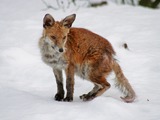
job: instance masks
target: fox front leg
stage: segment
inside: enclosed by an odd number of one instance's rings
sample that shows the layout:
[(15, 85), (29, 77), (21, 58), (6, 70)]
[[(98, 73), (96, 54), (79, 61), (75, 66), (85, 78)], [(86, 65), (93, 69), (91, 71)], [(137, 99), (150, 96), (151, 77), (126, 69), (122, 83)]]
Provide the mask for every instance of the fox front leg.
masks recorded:
[(64, 94), (63, 83), (62, 70), (57, 69), (53, 69), (54, 74), (56, 79), (57, 87), (57, 92), (55, 96), (55, 100), (58, 101), (62, 101), (64, 97)]
[(67, 94), (65, 99), (63, 100), (65, 101), (69, 101), (67, 102), (73, 101), (73, 97), (74, 87), (74, 66), (72, 65), (68, 65), (68, 66), (65, 71), (66, 73), (66, 84)]

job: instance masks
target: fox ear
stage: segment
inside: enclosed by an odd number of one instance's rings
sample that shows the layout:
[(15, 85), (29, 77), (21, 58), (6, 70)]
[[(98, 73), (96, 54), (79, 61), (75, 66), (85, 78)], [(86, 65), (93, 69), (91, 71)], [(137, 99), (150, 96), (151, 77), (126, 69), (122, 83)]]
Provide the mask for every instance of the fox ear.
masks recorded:
[(72, 24), (74, 21), (76, 17), (76, 14), (71, 14), (73, 15), (70, 15), (64, 18), (61, 22), (63, 25), (64, 26), (68, 28), (69, 28), (73, 25)]
[(43, 19), (43, 26), (44, 28), (53, 26), (55, 22), (54, 18), (49, 14), (46, 14)]

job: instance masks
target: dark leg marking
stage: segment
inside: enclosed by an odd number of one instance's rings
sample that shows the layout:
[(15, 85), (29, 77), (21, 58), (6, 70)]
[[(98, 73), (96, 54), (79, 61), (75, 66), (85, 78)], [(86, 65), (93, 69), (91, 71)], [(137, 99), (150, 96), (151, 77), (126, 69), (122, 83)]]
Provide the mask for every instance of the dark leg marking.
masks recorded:
[(66, 76), (67, 80), (66, 78), (66, 84), (67, 94), (65, 99), (63, 100), (65, 101), (69, 101), (67, 102), (73, 101), (73, 97), (74, 87), (74, 67), (75, 66), (71, 65), (66, 69)]
[(73, 101), (73, 88), (72, 79), (71, 78), (67, 78), (66, 88), (67, 90), (67, 95), (65, 99), (63, 100), (65, 101), (69, 101), (67, 102)]
[(56, 69), (54, 69), (53, 71), (56, 79), (57, 87), (57, 92), (55, 96), (55, 100), (60, 101), (62, 101), (64, 97), (63, 81), (62, 72), (63, 71)]

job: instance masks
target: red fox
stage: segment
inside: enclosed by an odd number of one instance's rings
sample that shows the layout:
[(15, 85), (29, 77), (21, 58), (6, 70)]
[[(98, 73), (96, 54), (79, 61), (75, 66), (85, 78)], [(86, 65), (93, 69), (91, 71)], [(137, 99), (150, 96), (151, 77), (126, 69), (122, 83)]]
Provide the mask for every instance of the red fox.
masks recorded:
[[(55, 100), (60, 101), (73, 101), (74, 83), (74, 75), (76, 74), (82, 78), (87, 80), (93, 83), (94, 87), (88, 94), (84, 94), (79, 97), (84, 101), (88, 101), (93, 99), (98, 96), (102, 95), (106, 90), (110, 88), (110, 84), (107, 82), (106, 77), (113, 71), (114, 71), (117, 79), (116, 84), (125, 95), (125, 97), (121, 97), (123, 101), (128, 102), (133, 102), (136, 96), (135, 93), (127, 79), (124, 75), (121, 68), (114, 58), (115, 52), (112, 46), (109, 41), (102, 37), (86, 29), (82, 28), (77, 28), (71, 27), (76, 17), (75, 13), (66, 17), (60, 21), (55, 21), (53, 17), (49, 14), (45, 14), (43, 21), (43, 32), (42, 36), (39, 41), (39, 45), (42, 56), (42, 60), (53, 69), (54, 74), (56, 79), (57, 87), (57, 92), (55, 96)], [(64, 97), (63, 78), (62, 74), (62, 70), (65, 70), (66, 78), (66, 87), (67, 93), (65, 99)]]

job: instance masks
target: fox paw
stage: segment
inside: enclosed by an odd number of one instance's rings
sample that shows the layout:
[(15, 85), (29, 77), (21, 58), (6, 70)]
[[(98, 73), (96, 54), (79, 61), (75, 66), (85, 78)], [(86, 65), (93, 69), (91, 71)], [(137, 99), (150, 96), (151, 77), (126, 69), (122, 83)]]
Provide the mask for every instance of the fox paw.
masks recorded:
[(73, 101), (73, 97), (67, 97), (62, 100), (68, 102), (69, 102)]
[(89, 101), (95, 98), (95, 96), (94, 95), (84, 94), (80, 96), (80, 100), (81, 99), (84, 101)]
[(64, 97), (64, 95), (62, 94), (57, 93), (55, 96), (55, 100), (58, 101), (62, 101)]

